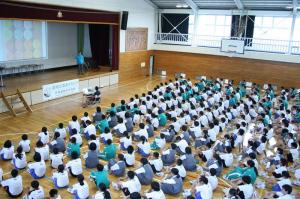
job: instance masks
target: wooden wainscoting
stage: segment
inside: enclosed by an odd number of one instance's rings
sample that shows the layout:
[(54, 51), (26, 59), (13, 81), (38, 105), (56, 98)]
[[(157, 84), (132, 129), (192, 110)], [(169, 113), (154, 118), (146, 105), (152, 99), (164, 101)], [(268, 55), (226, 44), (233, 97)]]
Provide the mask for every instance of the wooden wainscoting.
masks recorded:
[[(132, 52), (128, 52), (120, 53), (120, 62), (119, 71), (120, 81), (123, 82), (127, 80), (128, 79), (136, 78), (140, 78), (142, 76), (146, 77), (149, 73), (149, 65), (150, 55), (154, 52), (152, 51), (136, 51)], [(145, 67), (141, 67), (141, 63), (142, 63), (145, 62)]]
[(188, 76), (193, 77), (200, 75), (232, 79), (238, 81), (243, 80), (255, 82), (260, 84), (269, 83), (290, 87), (300, 87), (300, 65), (298, 64), (287, 63), (241, 58), (235, 58), (220, 56), (188, 53), (165, 51), (154, 51), (155, 59), (154, 68), (166, 70), (168, 74), (174, 74), (177, 72), (185, 72)]

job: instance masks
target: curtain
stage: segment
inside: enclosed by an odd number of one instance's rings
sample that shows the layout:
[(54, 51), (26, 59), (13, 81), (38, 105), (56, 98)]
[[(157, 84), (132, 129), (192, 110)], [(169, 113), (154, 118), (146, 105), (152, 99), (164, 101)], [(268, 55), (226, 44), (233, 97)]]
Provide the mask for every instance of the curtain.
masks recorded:
[(119, 29), (119, 26), (117, 25), (113, 25), (112, 28), (112, 70), (118, 70), (119, 68), (119, 31), (120, 33)]
[(105, 24), (89, 24), (90, 43), (93, 61), (98, 65), (96, 66), (106, 66), (110, 64), (109, 59), (109, 25)]
[(77, 24), (77, 48), (79, 54), (79, 52), (83, 53), (84, 47), (84, 24)]

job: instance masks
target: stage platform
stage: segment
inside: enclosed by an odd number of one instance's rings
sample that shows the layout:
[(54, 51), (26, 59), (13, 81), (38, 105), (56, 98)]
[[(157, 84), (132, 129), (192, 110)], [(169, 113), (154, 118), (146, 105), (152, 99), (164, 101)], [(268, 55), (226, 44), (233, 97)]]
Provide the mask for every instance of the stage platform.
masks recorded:
[(41, 89), (43, 85), (69, 80), (76, 79), (83, 80), (92, 78), (94, 76), (105, 75), (111, 73), (111, 67), (102, 67), (99, 69), (92, 69), (83, 75), (78, 75), (77, 71), (77, 67), (73, 66), (75, 67), (71, 67), (55, 69), (47, 70), (43, 72), (38, 72), (30, 74), (20, 74), (12, 76), (7, 76), (3, 78), (5, 87), (1, 89), (6, 95), (11, 95), (16, 93), (16, 89), (18, 89), (22, 92), (27, 92), (35, 90)]
[[(17, 89), (22, 93), (26, 101), (30, 106), (33, 105), (45, 102), (50, 100), (45, 100), (44, 95), (42, 88), (44, 85), (77, 79), (79, 80), (79, 92), (81, 92), (83, 88), (94, 88), (95, 86), (102, 87), (106, 87), (118, 84), (119, 80), (119, 75), (118, 71), (111, 72), (111, 67), (102, 67), (99, 69), (92, 69), (83, 75), (78, 75), (77, 71), (77, 67), (67, 67), (69, 68), (64, 68), (35, 73), (36, 74), (24, 74), (16, 76), (9, 76), (4, 78), (5, 87), (1, 89), (6, 97), (7, 101), (16, 109), (23, 107), (23, 105), (17, 100), (15, 96)], [(3, 100), (0, 97), (0, 113), (7, 112), (8, 110)]]

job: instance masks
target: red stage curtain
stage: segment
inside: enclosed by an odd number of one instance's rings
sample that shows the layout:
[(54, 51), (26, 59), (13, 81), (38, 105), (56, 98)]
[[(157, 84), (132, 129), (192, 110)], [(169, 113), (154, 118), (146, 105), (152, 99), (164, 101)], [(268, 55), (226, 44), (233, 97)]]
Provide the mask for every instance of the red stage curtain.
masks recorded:
[(113, 25), (112, 28), (113, 41), (112, 46), (112, 70), (118, 70), (119, 68), (119, 32), (120, 34), (119, 26), (117, 25)]

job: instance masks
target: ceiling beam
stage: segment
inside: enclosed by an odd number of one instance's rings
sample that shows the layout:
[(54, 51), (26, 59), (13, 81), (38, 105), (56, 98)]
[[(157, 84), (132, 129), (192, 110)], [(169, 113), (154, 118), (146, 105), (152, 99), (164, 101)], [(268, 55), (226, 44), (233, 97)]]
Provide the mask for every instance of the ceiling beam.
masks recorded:
[(239, 10), (244, 10), (244, 4), (243, 6), (242, 0), (234, 0), (234, 1), (236, 5)]
[(158, 9), (158, 6), (155, 4), (150, 0), (144, 0), (147, 4), (152, 6), (153, 8)]
[(195, 15), (198, 11), (198, 7), (193, 0), (184, 0), (186, 4), (190, 7), (191, 7), (192, 11), (193, 9), (193, 11)]

